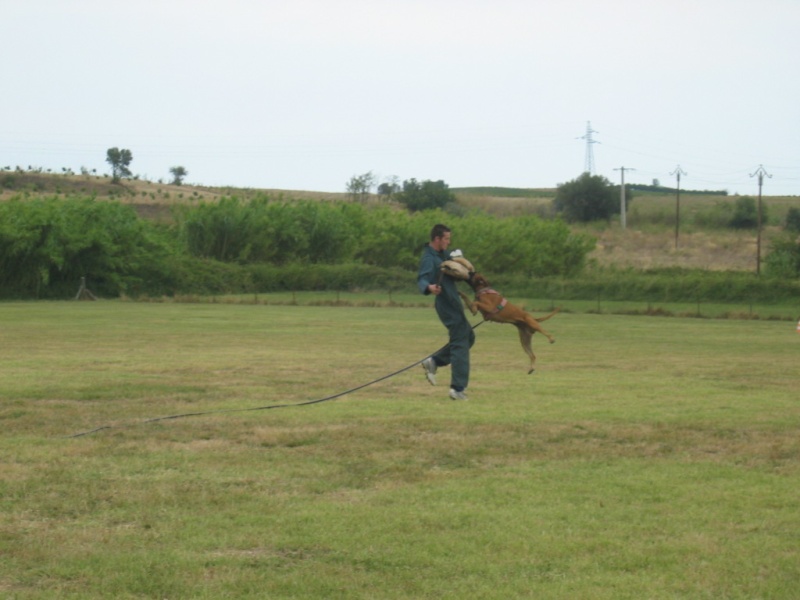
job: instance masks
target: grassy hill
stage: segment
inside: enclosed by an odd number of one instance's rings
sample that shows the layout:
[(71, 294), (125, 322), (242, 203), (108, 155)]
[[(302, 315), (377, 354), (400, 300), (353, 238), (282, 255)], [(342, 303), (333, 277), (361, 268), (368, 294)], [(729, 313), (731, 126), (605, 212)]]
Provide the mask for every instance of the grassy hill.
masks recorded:
[(104, 176), (7, 171), (0, 173), (0, 202), (21, 195), (29, 197), (61, 195), (71, 195), (92, 196), (102, 199), (116, 200), (134, 206), (140, 215), (147, 218), (166, 218), (169, 214), (169, 209), (172, 205), (197, 202), (213, 202), (223, 197), (234, 195), (245, 199), (261, 194), (268, 194), (289, 199), (334, 200), (345, 199), (347, 194), (304, 191), (185, 185), (176, 185), (137, 179), (127, 179), (114, 184), (109, 176)]
[(32, 172), (5, 171), (0, 173), (0, 201), (21, 193), (33, 196), (39, 195), (68, 194), (94, 195), (99, 198), (115, 198), (127, 203), (135, 204), (145, 202), (167, 203), (181, 201), (214, 200), (224, 196), (235, 195), (245, 197), (266, 193), (289, 197), (326, 200), (344, 198), (345, 194), (320, 192), (246, 188), (185, 185), (174, 185), (170, 183), (155, 182), (139, 179), (125, 179), (116, 184), (107, 176), (65, 174), (55, 174)]

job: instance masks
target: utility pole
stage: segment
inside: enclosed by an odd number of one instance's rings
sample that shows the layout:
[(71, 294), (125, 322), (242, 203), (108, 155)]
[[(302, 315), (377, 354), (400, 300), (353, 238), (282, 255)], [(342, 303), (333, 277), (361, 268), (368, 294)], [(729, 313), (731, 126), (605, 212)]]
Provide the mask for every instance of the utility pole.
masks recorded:
[(677, 177), (676, 213), (675, 240), (675, 249), (678, 249), (679, 230), (680, 216), (680, 189), (681, 175), (689, 175), (683, 171), (679, 164), (674, 171), (669, 175), (676, 175)]
[(626, 229), (626, 199), (625, 182), (624, 175), (626, 170), (637, 170), (632, 168), (626, 168), (624, 166), (618, 169), (613, 169), (616, 170), (621, 171), (621, 186), (620, 198), (621, 220), (621, 227), (623, 230)]
[(767, 173), (762, 164), (755, 172), (750, 174), (750, 177), (758, 176), (758, 185), (759, 191), (758, 196), (757, 219), (757, 268), (756, 270), (757, 276), (760, 276), (761, 250), (762, 222), (762, 189), (764, 175), (771, 179), (772, 175)]
[(598, 132), (593, 130), (589, 121), (587, 121), (586, 134), (577, 139), (586, 140), (585, 163), (584, 172), (593, 175), (594, 173), (594, 162), (592, 145), (598, 142), (592, 138), (593, 134)]

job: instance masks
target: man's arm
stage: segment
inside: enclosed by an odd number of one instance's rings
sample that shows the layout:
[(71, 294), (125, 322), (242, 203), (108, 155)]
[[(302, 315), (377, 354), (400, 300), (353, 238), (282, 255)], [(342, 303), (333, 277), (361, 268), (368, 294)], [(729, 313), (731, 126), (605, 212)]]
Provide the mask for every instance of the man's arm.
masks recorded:
[(426, 251), (422, 257), (418, 274), (417, 282), (420, 293), (427, 295), (431, 294), (438, 295), (441, 289), (436, 282), (437, 276), (435, 268), (435, 262), (432, 255)]

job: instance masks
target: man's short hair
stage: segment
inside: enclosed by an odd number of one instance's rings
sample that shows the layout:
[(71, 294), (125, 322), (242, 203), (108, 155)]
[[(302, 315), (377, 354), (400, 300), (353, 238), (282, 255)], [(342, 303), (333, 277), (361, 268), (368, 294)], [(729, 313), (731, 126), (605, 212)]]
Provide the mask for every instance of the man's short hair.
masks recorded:
[(443, 237), (445, 233), (451, 232), (450, 228), (445, 225), (441, 224), (435, 224), (431, 231), (430, 238), (432, 242), (436, 238)]

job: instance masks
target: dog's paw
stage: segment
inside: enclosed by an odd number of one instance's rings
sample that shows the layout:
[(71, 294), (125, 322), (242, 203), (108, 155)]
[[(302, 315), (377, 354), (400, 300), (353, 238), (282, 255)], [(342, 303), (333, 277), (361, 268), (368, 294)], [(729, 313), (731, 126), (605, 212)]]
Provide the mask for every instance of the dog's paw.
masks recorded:
[(533, 368), (531, 368), (528, 372), (529, 375), (534, 373), (535, 369)]

